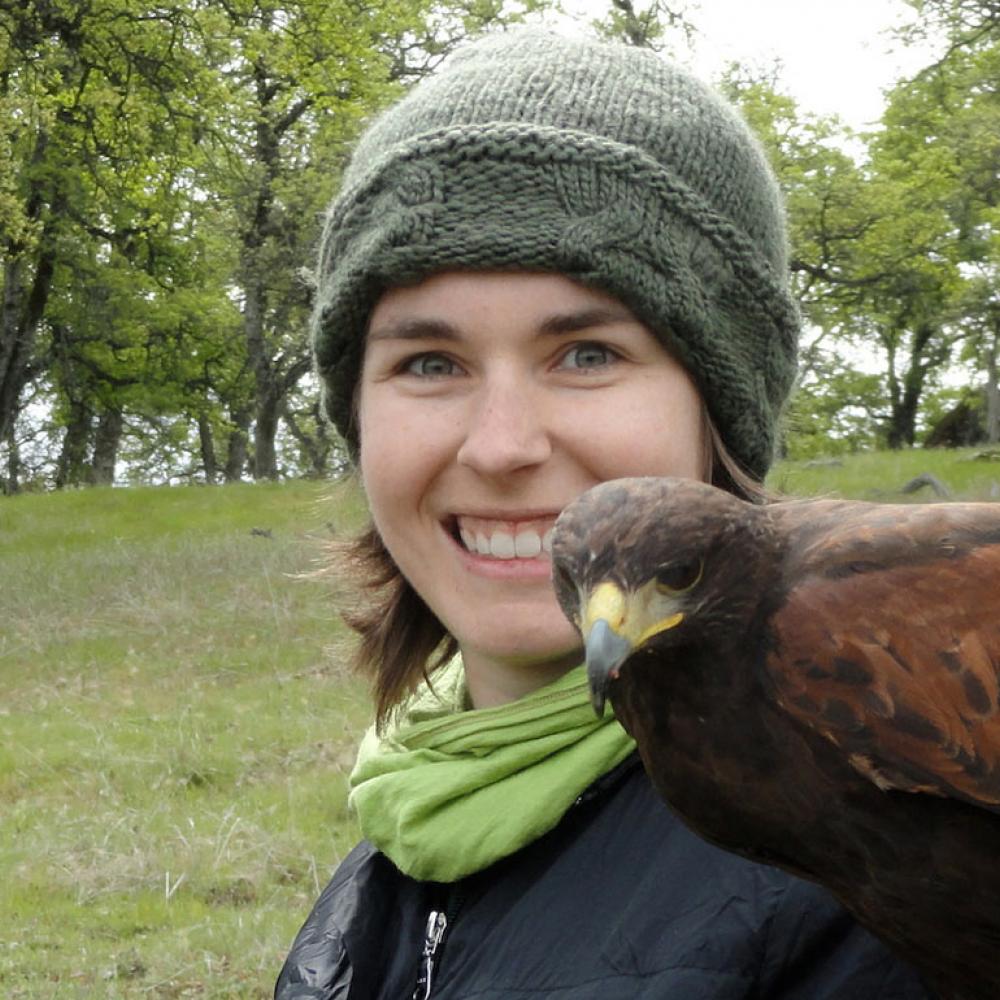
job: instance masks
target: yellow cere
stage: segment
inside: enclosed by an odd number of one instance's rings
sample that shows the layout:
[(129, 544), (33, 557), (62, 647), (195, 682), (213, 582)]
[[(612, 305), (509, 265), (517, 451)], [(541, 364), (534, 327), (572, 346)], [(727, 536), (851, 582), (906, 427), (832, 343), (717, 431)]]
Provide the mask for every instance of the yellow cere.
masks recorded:
[(676, 626), (683, 620), (685, 614), (676, 610), (673, 600), (658, 589), (654, 578), (634, 592), (627, 593), (610, 581), (601, 582), (590, 595), (583, 618), (583, 632), (586, 637), (596, 621), (603, 619), (614, 632), (628, 640), (633, 649), (639, 648), (653, 636)]
[(618, 586), (610, 582), (606, 581), (599, 584), (590, 595), (584, 615), (583, 630), (585, 635), (597, 620), (604, 619), (615, 632), (619, 632), (625, 617), (627, 606), (626, 596)]

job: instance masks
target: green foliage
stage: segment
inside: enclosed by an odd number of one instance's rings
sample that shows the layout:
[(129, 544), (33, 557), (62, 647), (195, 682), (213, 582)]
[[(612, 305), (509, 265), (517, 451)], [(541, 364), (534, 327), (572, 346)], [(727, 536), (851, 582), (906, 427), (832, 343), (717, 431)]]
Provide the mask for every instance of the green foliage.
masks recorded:
[(1000, 37), (1000, 9), (995, 0), (904, 0), (916, 12), (916, 18), (903, 30), (903, 38), (925, 39), (932, 33), (944, 32), (950, 44), (944, 58), (946, 59), (960, 49), (983, 42), (997, 41)]
[[(4, 84), (10, 114), (0, 120), (0, 131), (18, 150), (18, 190), (23, 217), (33, 224), (34, 239), (9, 239), (2, 245), (5, 289), (14, 306), (5, 316), (0, 342), (21, 351), (21, 368), (6, 372), (4, 405), (11, 405), (26, 380), (45, 374), (55, 393), (56, 418), (75, 419), (85, 445), (93, 415), (130, 410), (139, 420), (164, 409), (183, 410), (193, 390), (182, 372), (163, 367), (162, 343), (183, 341), (194, 320), (201, 340), (232, 325), (218, 315), (232, 306), (225, 297), (226, 255), (206, 248), (204, 192), (197, 188), (197, 153), (208, 109), (219, 92), (201, 45), (201, 12), (196, 4), (157, 5), (111, 2), (74, 8), (35, 3), (5, 8), (0, 18), (8, 40)], [(175, 358), (190, 358), (195, 352), (187, 345), (172, 352)]]
[[(312, 259), (319, 218), (335, 189), (353, 140), (363, 123), (471, 34), (544, 14), (550, 0), (397, 0), (386, 5), (314, 0), (167, 0), (114, 0), (74, 5), (30, 0), (0, 6), (0, 277), (6, 304), (0, 319), (0, 448), (5, 486), (71, 485), (108, 479), (117, 457), (132, 482), (323, 474), (344, 457), (316, 414), (306, 329), (312, 291), (301, 270)], [(805, 319), (801, 387), (790, 409), (789, 454), (914, 443), (937, 410), (945, 369), (959, 359), (999, 401), (1000, 162), (1000, 20), (990, 0), (909, 0), (917, 18), (909, 33), (941, 31), (947, 41), (941, 59), (893, 89), (882, 125), (869, 135), (854, 135), (835, 119), (808, 115), (781, 89), (779, 76), (731, 67), (720, 83), (761, 137), (785, 194), (790, 217), (793, 283)], [(685, 2), (607, 0), (593, 30), (640, 45), (682, 48), (697, 24), (697, 8)], [(861, 352), (881, 367), (878, 377), (863, 374), (843, 359)]]
[(791, 459), (807, 459), (823, 455), (839, 455), (873, 449), (884, 445), (884, 423), (886, 411), (881, 379), (878, 375), (861, 372), (836, 356), (817, 349), (791, 400), (785, 415), (784, 453)]
[(637, 47), (661, 50), (667, 47), (668, 41), (679, 35), (682, 44), (689, 44), (697, 29), (691, 19), (690, 5), (685, 2), (657, 0), (638, 6), (631, 0), (608, 0), (607, 12), (603, 18), (594, 19), (591, 26), (599, 37), (621, 41)]
[[(884, 205), (897, 205), (870, 246), (862, 245), (876, 261), (888, 259), (880, 247), (912, 250), (903, 267), (887, 268), (874, 287), (872, 318), (891, 365), (889, 386), (895, 408), (902, 411), (909, 425), (903, 439), (911, 441), (918, 422), (916, 399), (949, 359), (970, 351), (964, 342), (972, 338), (980, 355), (995, 356), (997, 331), (980, 321), (992, 310), (988, 300), (974, 294), (971, 286), (981, 275), (995, 281), (1000, 260), (996, 255), (996, 206), (1000, 200), (1000, 186), (995, 167), (1000, 150), (1000, 93), (995, 85), (1000, 64), (999, 39), (985, 34), (975, 43), (951, 47), (942, 60), (891, 91), (882, 130), (871, 142), (873, 168), (877, 168)], [(996, 375), (987, 366), (986, 379), (995, 384)], [(893, 362), (904, 356), (906, 361), (893, 370)]]
[[(773, 75), (751, 72), (736, 63), (730, 66), (720, 82), (721, 90), (739, 109), (763, 144), (785, 198), (790, 232), (791, 254), (790, 265), (794, 289), (806, 320), (820, 330), (842, 332), (844, 317), (844, 289), (852, 246), (863, 232), (868, 217), (863, 213), (866, 179), (862, 171), (845, 149), (859, 140), (835, 118), (815, 116), (801, 111), (794, 99), (780, 90), (779, 80)], [(810, 367), (811, 358), (807, 356), (805, 366)]]
[[(6, 303), (0, 322), (0, 440), (16, 470), (19, 446), (37, 427), (11, 429), (29, 390), (43, 388), (55, 423), (64, 430), (61, 455), (49, 457), (48, 480), (62, 486), (100, 479), (99, 452), (128, 453), (147, 469), (163, 440), (163, 422), (187, 421), (205, 473), (239, 479), (248, 465), (258, 478), (284, 472), (273, 443), (310, 365), (306, 327), (311, 291), (301, 272), (312, 258), (319, 219), (334, 190), (360, 124), (472, 32), (524, 18), (545, 0), (412, 0), (368, 5), (342, 0), (239, 0), (223, 5), (199, 0), (106, 0), (99, 4), (67, 5), (32, 1), (0, 8), (0, 272)], [(335, 445), (300, 418), (293, 434), (313, 467), (333, 454)], [(255, 435), (253, 454), (245, 454), (245, 437)]]
[[(996, 307), (989, 296), (971, 295), (972, 267), (993, 286), (996, 278), (996, 207), (1000, 199), (995, 167), (1000, 151), (1000, 107), (995, 86), (1000, 48), (987, 44), (957, 48), (940, 64), (893, 89), (881, 129), (866, 136), (853, 136), (833, 120), (804, 115), (777, 87), (776, 81), (732, 67), (722, 84), (762, 138), (786, 194), (791, 226), (793, 277), (806, 324), (802, 386), (793, 406), (789, 450), (822, 448), (819, 438), (829, 432), (839, 448), (886, 442), (893, 448), (914, 443), (927, 416), (921, 412), (946, 367), (961, 354), (981, 359), (988, 378), (997, 353)], [(883, 365), (879, 380), (854, 374), (836, 357), (863, 351)], [(845, 150), (863, 144), (864, 158), (856, 162)]]

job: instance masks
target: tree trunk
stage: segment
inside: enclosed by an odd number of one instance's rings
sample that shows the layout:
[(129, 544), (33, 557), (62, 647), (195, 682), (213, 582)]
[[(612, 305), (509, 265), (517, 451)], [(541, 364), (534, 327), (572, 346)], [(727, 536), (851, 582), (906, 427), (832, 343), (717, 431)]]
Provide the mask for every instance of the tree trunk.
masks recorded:
[(901, 391), (899, 380), (896, 369), (896, 350), (894, 332), (884, 329), (879, 335), (887, 354), (887, 382), (890, 410), (889, 422), (886, 429), (886, 444), (890, 449), (897, 450), (902, 447), (902, 431), (898, 416), (900, 411)]
[(200, 414), (198, 418), (198, 424), (200, 451), (206, 481), (208, 485), (213, 485), (217, 482), (218, 472), (213, 433), (211, 423), (206, 414)]
[(890, 351), (890, 380), (891, 414), (887, 437), (888, 447), (893, 450), (914, 445), (916, 434), (916, 423), (919, 406), (928, 373), (947, 359), (947, 350), (941, 343), (935, 346), (934, 339), (939, 329), (934, 323), (921, 323), (912, 330), (907, 368), (900, 383), (895, 368), (895, 350)]
[(87, 464), (86, 459), (92, 428), (92, 412), (84, 402), (74, 401), (70, 405), (70, 414), (62, 444), (55, 477), (55, 483), (58, 488), (87, 484), (90, 480), (91, 471)]
[(915, 441), (916, 405), (918, 397), (909, 392), (905, 392), (903, 398), (898, 406), (893, 408), (891, 416), (887, 439), (888, 447), (893, 450), (897, 450), (907, 447), (912, 447)]
[(228, 435), (226, 463), (224, 469), (224, 479), (227, 483), (240, 481), (247, 463), (250, 416), (249, 408), (242, 408), (232, 412), (231, 417), (234, 426)]
[(902, 395), (893, 414), (891, 448), (913, 447), (915, 441), (917, 413), (926, 375), (926, 368), (922, 363), (914, 362), (904, 377)]
[(258, 394), (254, 436), (254, 476), (256, 480), (266, 479), (273, 480), (278, 478), (278, 472), (275, 442), (277, 431), (281, 398), (276, 391), (265, 392), (262, 396), (259, 389)]
[(262, 252), (274, 227), (274, 184), (281, 167), (280, 137), (294, 122), (298, 114), (290, 109), (283, 116), (276, 113), (274, 106), (276, 92), (269, 78), (269, 67), (265, 58), (254, 63), (255, 87), (258, 107), (253, 154), (254, 165), (259, 172), (252, 211), (241, 233), (241, 275), (244, 294), (243, 319), (248, 358), (255, 380), (254, 476), (256, 480), (277, 478), (275, 443), (279, 407), (283, 396), (269, 342), (266, 335), (269, 304), (268, 289)]
[(7, 459), (7, 476), (0, 483), (3, 495), (11, 495), (20, 491), (20, 457), (13, 431), (8, 434), (6, 441), (8, 446)]
[[(34, 222), (46, 218), (38, 239), (33, 269), (29, 272), (27, 246), (8, 240), (3, 241), (2, 249), (5, 257), (3, 284), (3, 301), (0, 310), (0, 440), (5, 439), (12, 431), (19, 409), (21, 394), (32, 376), (31, 369), (38, 330), (45, 312), (53, 277), (55, 261), (55, 229), (65, 208), (65, 197), (53, 197), (47, 211), (43, 181), (34, 181), (30, 190), (25, 211), (26, 218)], [(48, 145), (48, 134), (42, 131), (36, 140), (32, 156), (32, 165), (38, 167), (44, 160)]]
[(996, 444), (1000, 439), (1000, 386), (998, 386), (998, 347), (1000, 347), (1000, 315), (995, 322), (993, 333), (988, 346), (986, 362), (987, 372), (986, 397), (986, 439), (988, 444)]
[(122, 413), (118, 408), (104, 410), (99, 418), (96, 430), (92, 466), (92, 481), (98, 485), (113, 485), (117, 455), (124, 424)]
[[(254, 244), (261, 245), (266, 222), (258, 220), (259, 227), (252, 238), (248, 237), (243, 268), (244, 300), (243, 322), (249, 363), (254, 373), (255, 392), (253, 473), (256, 480), (278, 478), (275, 446), (279, 412), (284, 395), (278, 379), (265, 331), (267, 307), (267, 291), (255, 252)], [(262, 204), (258, 214), (266, 217), (268, 199), (261, 195)]]
[(275, 479), (277, 475), (274, 450), (274, 438), (276, 430), (276, 414), (271, 400), (276, 393), (272, 365), (264, 330), (267, 295), (252, 248), (246, 248), (243, 270), (244, 300), (243, 321), (249, 363), (253, 371), (255, 388), (254, 479)]
[(887, 447), (891, 450), (899, 450), (905, 447), (907, 443), (906, 436), (906, 422), (902, 411), (898, 409), (893, 409), (891, 413), (887, 433)]
[(24, 292), (22, 285), (24, 266), (24, 260), (16, 258), (5, 262), (4, 268), (2, 313), (0, 313), (0, 439), (6, 439), (13, 431), (13, 427), (19, 407), (20, 396), (26, 382), (27, 360), (31, 346), (21, 331), (22, 303)]
[(31, 365), (34, 355), (38, 329), (45, 310), (54, 268), (53, 254), (49, 252), (41, 255), (37, 261), (30, 287), (26, 286), (26, 262), (22, 257), (9, 260), (4, 267), (2, 312), (0, 310), (0, 440), (11, 433), (19, 411), (21, 394), (31, 378)]

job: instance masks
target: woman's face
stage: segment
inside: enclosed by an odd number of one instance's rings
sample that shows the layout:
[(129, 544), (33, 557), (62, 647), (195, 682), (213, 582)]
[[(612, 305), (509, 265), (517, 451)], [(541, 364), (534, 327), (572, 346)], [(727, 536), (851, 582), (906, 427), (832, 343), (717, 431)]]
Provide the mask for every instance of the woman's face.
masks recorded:
[(385, 293), (373, 311), (366, 342), (359, 398), (360, 467), (375, 525), (401, 572), (458, 642), (463, 654), (471, 697), (477, 708), (509, 701), (556, 678), (580, 659), (580, 638), (557, 606), (550, 580), (549, 539), (554, 520), (568, 502), (600, 481), (626, 476), (659, 475), (705, 478), (706, 454), (700, 397), (687, 373), (618, 300), (559, 276), (531, 273), (448, 273)]

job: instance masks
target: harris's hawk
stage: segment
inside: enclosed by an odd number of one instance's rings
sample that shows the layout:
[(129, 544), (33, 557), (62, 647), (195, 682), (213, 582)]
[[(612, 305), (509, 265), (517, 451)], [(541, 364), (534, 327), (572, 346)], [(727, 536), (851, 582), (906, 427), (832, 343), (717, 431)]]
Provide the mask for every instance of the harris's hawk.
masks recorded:
[(636, 738), (646, 769), (660, 794), (693, 829), (717, 845), (826, 885), (865, 925), (920, 969), (943, 997), (984, 1000), (1000, 993), (1000, 504), (889, 505), (829, 500), (752, 505), (704, 483), (674, 479), (628, 479), (599, 485), (568, 506), (557, 522), (553, 542), (554, 578), (560, 605), (583, 633), (592, 691), (599, 712), (607, 694), (621, 723)]

